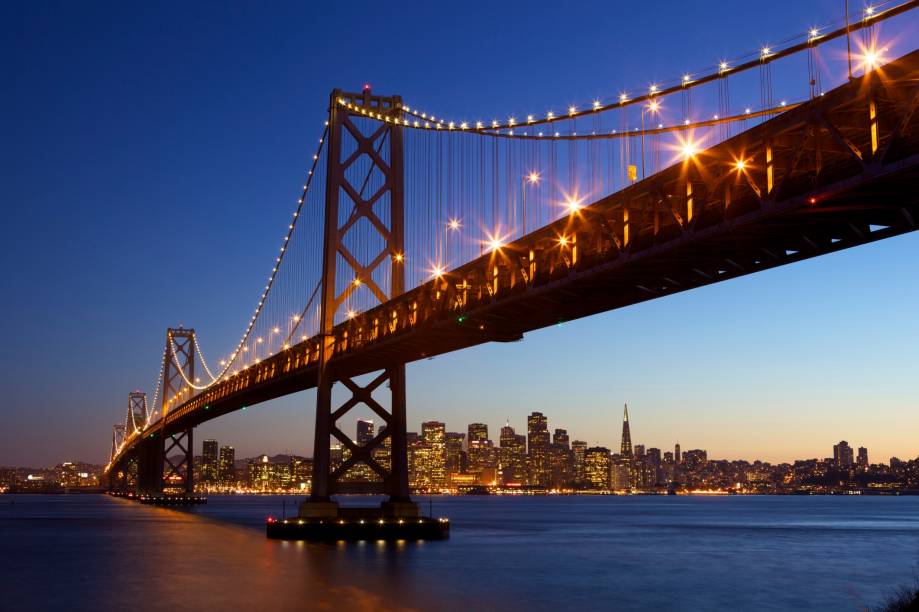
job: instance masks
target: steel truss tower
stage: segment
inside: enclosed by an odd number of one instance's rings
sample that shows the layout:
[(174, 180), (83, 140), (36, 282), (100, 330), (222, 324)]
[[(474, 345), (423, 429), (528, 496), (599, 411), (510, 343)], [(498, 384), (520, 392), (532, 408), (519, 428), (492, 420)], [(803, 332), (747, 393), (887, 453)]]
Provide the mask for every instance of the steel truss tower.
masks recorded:
[[(331, 93), (325, 204), (320, 333), (321, 338), (314, 451), (314, 467), (311, 499), (300, 508), (302, 516), (328, 516), (338, 511), (330, 496), (346, 491), (340, 480), (350, 468), (362, 462), (383, 480), (377, 490), (390, 496), (383, 506), (384, 514), (410, 516), (417, 515), (417, 506), (410, 501), (409, 494), (405, 404), (405, 363), (388, 364), (369, 384), (362, 386), (336, 367), (333, 358), (335, 351), (333, 329), (341, 307), (352, 293), (364, 285), (380, 304), (404, 292), (404, 185), (402, 128), (385, 120), (366, 135), (358, 118), (367, 112), (383, 118), (401, 119), (403, 115), (401, 98), (373, 96), (368, 86), (362, 93), (345, 93), (337, 89)], [(338, 426), (337, 422), (358, 404), (365, 404), (386, 423), (368, 443), (358, 446)], [(361, 262), (350, 250), (345, 236), (363, 220), (381, 240), (382, 247), (367, 263)], [(331, 436), (349, 449), (350, 457), (333, 471), (330, 461)], [(389, 471), (380, 465), (371, 454), (388, 438), (391, 446), (391, 465)], [(340, 407), (333, 404), (332, 388), (339, 381), (351, 395)], [(388, 411), (371, 396), (387, 382), (391, 401)], [(383, 177), (383, 184), (373, 193), (364, 193), (371, 172)], [(365, 178), (357, 164), (366, 155), (370, 169)], [(336, 286), (339, 278), (351, 278), (345, 287)], [(388, 276), (390, 280), (388, 289), (383, 280)]]

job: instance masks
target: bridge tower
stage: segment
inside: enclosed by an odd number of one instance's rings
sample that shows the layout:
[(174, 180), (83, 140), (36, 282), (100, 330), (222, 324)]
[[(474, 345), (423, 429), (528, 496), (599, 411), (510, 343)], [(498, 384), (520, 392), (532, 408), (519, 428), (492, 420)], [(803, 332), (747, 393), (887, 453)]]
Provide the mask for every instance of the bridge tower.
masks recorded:
[[(338, 508), (330, 496), (346, 491), (340, 480), (354, 465), (365, 464), (383, 480), (377, 491), (389, 495), (381, 510), (387, 516), (417, 516), (418, 509), (409, 496), (406, 432), (405, 363), (392, 363), (364, 387), (335, 366), (333, 328), (348, 297), (361, 286), (372, 293), (376, 301), (382, 303), (404, 292), (404, 185), (402, 128), (387, 120), (403, 118), (402, 98), (374, 96), (367, 85), (360, 94), (334, 90), (330, 97), (322, 278), (319, 373), (317, 397), (312, 496), (300, 509), (304, 518), (336, 515)], [(369, 442), (357, 446), (337, 425), (338, 420), (359, 404), (365, 404), (386, 423)], [(374, 244), (381, 245), (378, 253), (363, 262), (349, 250), (348, 232), (361, 223), (374, 229)], [(366, 156), (371, 172), (383, 177), (382, 185), (373, 193), (364, 193), (370, 173), (363, 177), (356, 162)], [(332, 436), (348, 449), (350, 457), (333, 471), (330, 460), (330, 442)], [(390, 467), (386, 470), (371, 453), (388, 438), (391, 449)], [(333, 405), (332, 389), (336, 382), (341, 382), (351, 397), (340, 406)], [(369, 112), (384, 120), (366, 134), (358, 117)], [(391, 407), (387, 411), (371, 394), (387, 382)]]
[(190, 494), (194, 491), (193, 472), (193, 443), (192, 428), (168, 434), (168, 414), (171, 408), (180, 404), (194, 394), (195, 374), (196, 339), (194, 330), (180, 327), (167, 329), (163, 368), (163, 388), (160, 425), (156, 430), (145, 434), (145, 438), (138, 449), (138, 489), (145, 493), (161, 493), (167, 490), (180, 490)]
[(129, 392), (128, 401), (128, 405), (125, 429), (126, 435), (130, 435), (142, 430), (145, 426), (147, 421), (147, 406), (146, 393), (138, 391)]

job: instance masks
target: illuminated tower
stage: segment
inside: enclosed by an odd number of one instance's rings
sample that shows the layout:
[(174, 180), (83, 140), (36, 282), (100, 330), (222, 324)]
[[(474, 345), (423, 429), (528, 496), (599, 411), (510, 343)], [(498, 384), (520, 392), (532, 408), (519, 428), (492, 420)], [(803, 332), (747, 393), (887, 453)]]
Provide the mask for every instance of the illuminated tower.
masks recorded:
[(630, 434), (628, 411), (627, 403), (625, 404), (622, 430), (621, 451), (621, 455), (625, 457), (631, 457), (633, 453)]
[(374, 424), (372, 420), (358, 420), (357, 423), (356, 430), (357, 442), (359, 446), (363, 446), (373, 440), (374, 436)]

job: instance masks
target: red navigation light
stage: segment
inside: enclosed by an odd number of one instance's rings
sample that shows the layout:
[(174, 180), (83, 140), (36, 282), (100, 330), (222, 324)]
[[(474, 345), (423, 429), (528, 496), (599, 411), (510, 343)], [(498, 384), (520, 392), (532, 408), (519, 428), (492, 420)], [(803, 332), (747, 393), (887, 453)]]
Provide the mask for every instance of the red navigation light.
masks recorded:
[(818, 200), (814, 197), (810, 197), (809, 199), (809, 203), (811, 204), (815, 204), (817, 201)]
[(267, 523), (275, 523), (276, 521), (277, 520), (273, 517), (269, 516), (267, 519)]
[(363, 86), (363, 90), (366, 91), (367, 91), (371, 90), (371, 86), (369, 83), (365, 83)]

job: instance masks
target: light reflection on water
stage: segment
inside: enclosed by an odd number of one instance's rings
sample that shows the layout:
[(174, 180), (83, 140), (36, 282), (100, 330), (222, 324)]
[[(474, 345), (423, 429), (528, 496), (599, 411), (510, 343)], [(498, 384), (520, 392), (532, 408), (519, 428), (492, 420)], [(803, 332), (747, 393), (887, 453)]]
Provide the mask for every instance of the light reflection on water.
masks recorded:
[[(210, 497), (209, 504), (184, 511), (154, 508), (102, 496), (0, 496), (0, 575), (11, 588), (0, 599), (0, 608), (121, 608), (140, 603), (143, 609), (384, 609), (404, 606), (422, 609), (647, 609), (681, 610), (792, 609), (859, 610), (882, 601), (899, 586), (911, 583), (919, 556), (919, 497), (466, 497), (433, 499), (434, 514), (451, 517), (452, 533), (449, 542), (381, 542), (322, 544), (270, 541), (264, 538), (264, 518), (282, 515), (282, 499), (289, 517), (296, 511), (296, 497)], [(369, 498), (346, 498), (343, 504), (370, 503)]]

